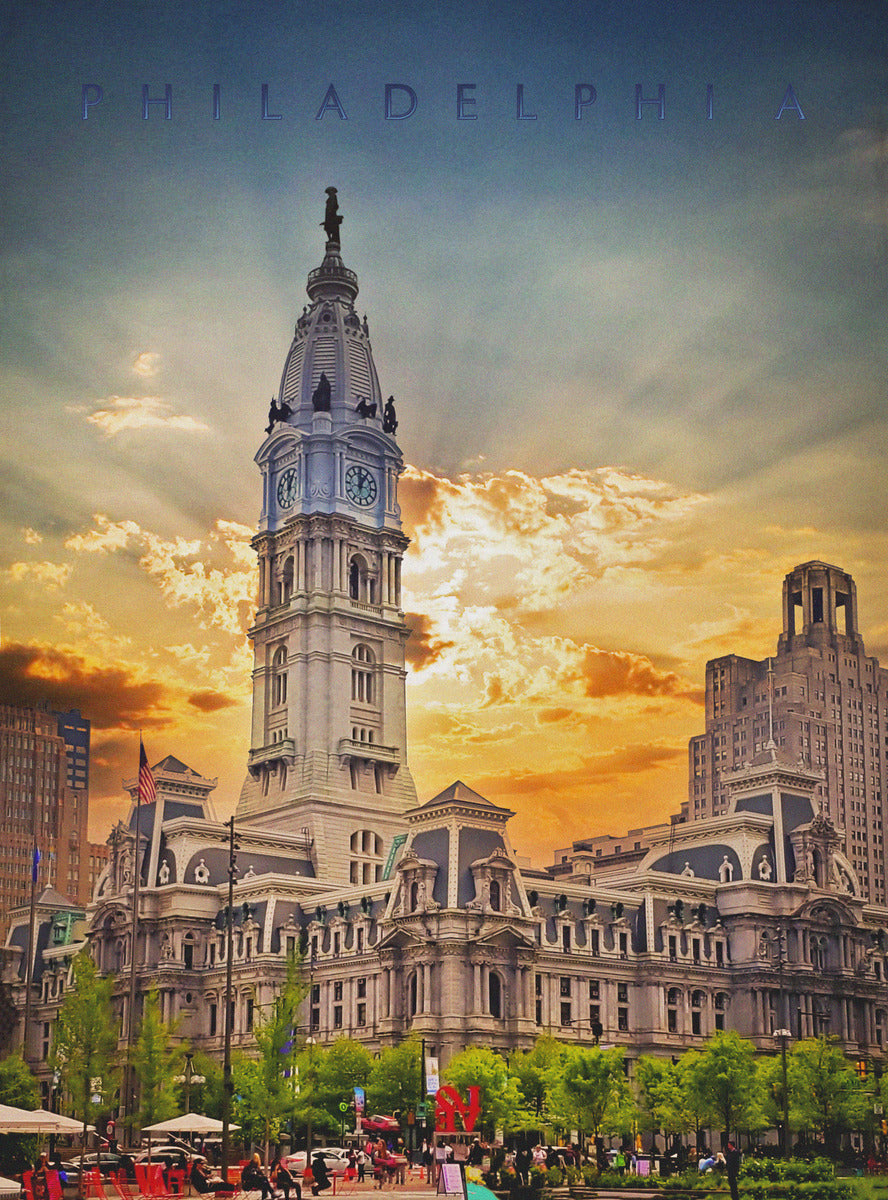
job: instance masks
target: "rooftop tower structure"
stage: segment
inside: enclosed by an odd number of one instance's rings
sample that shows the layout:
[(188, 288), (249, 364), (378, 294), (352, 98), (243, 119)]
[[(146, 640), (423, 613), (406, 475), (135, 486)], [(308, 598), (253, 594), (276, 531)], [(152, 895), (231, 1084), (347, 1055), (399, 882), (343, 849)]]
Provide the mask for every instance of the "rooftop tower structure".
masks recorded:
[(402, 532), (397, 488), (404, 462), (396, 439), (397, 421), (393, 398), (383, 402), (366, 319), (357, 314), (358, 277), (342, 263), (336, 190), (330, 187), (324, 224), (328, 237), (322, 264), (308, 275), (308, 303), (299, 316), (257, 462), (263, 477), (260, 527), (253, 543), (259, 559), (259, 597), (253, 630), (254, 657), (251, 750), (236, 816), (256, 825), (309, 833), (317, 875), (344, 882), (361, 883), (381, 879), (394, 837), (403, 835), (403, 813), (417, 802), (407, 761), (405, 685), (405, 648), (408, 632), (401, 609), (401, 562), (408, 540)]

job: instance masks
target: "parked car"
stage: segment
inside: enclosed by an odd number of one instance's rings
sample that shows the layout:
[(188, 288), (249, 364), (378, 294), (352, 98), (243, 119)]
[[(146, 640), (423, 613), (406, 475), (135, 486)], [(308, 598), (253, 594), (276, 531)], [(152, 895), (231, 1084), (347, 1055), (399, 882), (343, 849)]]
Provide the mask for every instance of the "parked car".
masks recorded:
[[(162, 1163), (166, 1166), (181, 1170), (190, 1171), (191, 1164), (195, 1161), (206, 1162), (206, 1158), (190, 1149), (186, 1150), (182, 1146), (168, 1143), (155, 1144), (150, 1147), (150, 1159), (152, 1163)], [(146, 1164), (149, 1159), (149, 1152), (147, 1147), (135, 1155), (135, 1163), (140, 1164)]]
[(399, 1132), (401, 1127), (399, 1121), (392, 1117), (378, 1114), (367, 1117), (361, 1117), (361, 1124), (362, 1130), (366, 1133), (381, 1133), (386, 1134)]
[[(323, 1156), (329, 1175), (343, 1176), (348, 1168), (348, 1150), (336, 1147), (318, 1147), (311, 1150), (310, 1160), (320, 1153)], [(282, 1159), (286, 1167), (297, 1176), (301, 1176), (306, 1168), (306, 1153), (304, 1149)]]
[[(84, 1155), (82, 1159), (83, 1170), (88, 1171), (98, 1169), (101, 1175), (106, 1176), (112, 1171), (117, 1172), (120, 1167), (120, 1155), (109, 1152), (91, 1152)], [(80, 1175), (81, 1159), (78, 1154), (61, 1164), (70, 1183), (78, 1182)]]

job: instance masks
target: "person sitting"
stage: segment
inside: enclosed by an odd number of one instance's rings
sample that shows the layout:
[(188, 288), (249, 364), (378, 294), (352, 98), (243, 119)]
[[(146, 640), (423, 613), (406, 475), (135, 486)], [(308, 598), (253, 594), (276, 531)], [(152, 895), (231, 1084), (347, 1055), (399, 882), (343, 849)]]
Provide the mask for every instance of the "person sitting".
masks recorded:
[(198, 1194), (214, 1193), (218, 1191), (233, 1191), (232, 1184), (225, 1184), (222, 1179), (211, 1175), (207, 1163), (200, 1160), (195, 1160), (192, 1165), (190, 1175), (191, 1185)]
[(269, 1171), (269, 1177), (272, 1184), (283, 1196), (285, 1200), (289, 1200), (290, 1191), (293, 1190), (297, 1200), (301, 1200), (302, 1192), (301, 1185), (282, 1160), (278, 1153), (271, 1164)]
[(328, 1173), (326, 1162), (321, 1154), (317, 1152), (312, 1159), (311, 1166), (313, 1179), (311, 1187), (312, 1195), (317, 1196), (321, 1191), (328, 1190), (332, 1185)]
[(246, 1191), (261, 1191), (262, 1200), (271, 1200), (274, 1190), (271, 1185), (263, 1170), (260, 1156), (257, 1151), (243, 1169), (241, 1176), (241, 1190)]

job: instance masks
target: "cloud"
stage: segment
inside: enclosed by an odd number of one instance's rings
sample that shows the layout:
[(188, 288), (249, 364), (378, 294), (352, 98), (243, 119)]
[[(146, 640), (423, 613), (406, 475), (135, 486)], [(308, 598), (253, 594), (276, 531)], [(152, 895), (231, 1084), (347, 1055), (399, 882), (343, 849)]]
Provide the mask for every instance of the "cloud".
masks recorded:
[(202, 690), (188, 695), (188, 703), (202, 712), (208, 713), (217, 711), (221, 709), (238, 705), (238, 700), (222, 693), (210, 690)]
[(582, 665), (582, 677), (585, 695), (591, 698), (620, 695), (651, 696), (680, 696), (703, 704), (704, 690), (694, 686), (672, 671), (659, 671), (649, 659), (640, 655), (622, 651), (606, 652), (590, 646), (585, 646)]
[(145, 378), (155, 375), (158, 371), (160, 360), (160, 355), (155, 352), (147, 351), (139, 354), (132, 364), (133, 372), (140, 377)]
[(433, 632), (433, 624), (429, 616), (420, 613), (408, 612), (404, 617), (411, 632), (406, 648), (407, 663), (416, 670), (421, 670), (425, 667), (439, 660), (445, 650), (452, 648), (455, 642), (443, 639)]
[(61, 589), (67, 582), (71, 574), (72, 568), (67, 564), (59, 564), (46, 561), (37, 563), (16, 562), (11, 564), (7, 572), (13, 582), (22, 582), (29, 578), (34, 579), (46, 589), (55, 590)]
[(143, 727), (163, 727), (172, 724), (176, 696), (159, 681), (141, 678), (137, 670), (122, 665), (106, 666), (60, 648), (37, 644), (6, 643), (0, 650), (0, 702), (15, 705), (33, 705), (44, 700), (57, 709), (79, 708), (92, 722), (96, 729), (137, 729)]
[(630, 775), (642, 774), (686, 759), (687, 746), (659, 742), (634, 743), (608, 749), (593, 755), (585, 756), (577, 765), (560, 768), (556, 766), (548, 770), (518, 769), (480, 778), (475, 786), (482, 794), (515, 795), (561, 795), (582, 793), (584, 789), (612, 784)]
[(32, 528), (28, 527), (23, 530), (23, 539), (27, 545), (36, 545), (42, 543), (43, 539), (43, 535)]
[(149, 428), (160, 428), (190, 433), (206, 433), (210, 428), (204, 423), (186, 415), (175, 415), (170, 404), (161, 398), (154, 396), (143, 396), (137, 397), (112, 395), (103, 406), (88, 413), (85, 420), (95, 425), (107, 436), (111, 437), (125, 430), (139, 430)]

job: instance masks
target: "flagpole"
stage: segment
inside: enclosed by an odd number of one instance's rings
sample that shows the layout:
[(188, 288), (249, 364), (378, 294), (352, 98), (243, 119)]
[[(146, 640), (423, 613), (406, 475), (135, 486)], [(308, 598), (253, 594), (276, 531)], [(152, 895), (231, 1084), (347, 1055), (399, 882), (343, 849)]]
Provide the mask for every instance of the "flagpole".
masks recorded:
[[(32, 866), (30, 892), (29, 924), (27, 948), (25, 1009), (23, 1021), (23, 1035), (22, 1054), (24, 1063), (28, 1063), (30, 1059), (29, 1036), (31, 1020), (35, 931), (37, 878), (40, 857), (36, 839), (36, 829), (32, 828), (33, 838)], [(32, 827), (37, 823), (32, 811)]]

